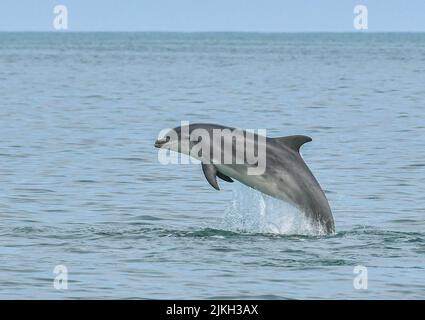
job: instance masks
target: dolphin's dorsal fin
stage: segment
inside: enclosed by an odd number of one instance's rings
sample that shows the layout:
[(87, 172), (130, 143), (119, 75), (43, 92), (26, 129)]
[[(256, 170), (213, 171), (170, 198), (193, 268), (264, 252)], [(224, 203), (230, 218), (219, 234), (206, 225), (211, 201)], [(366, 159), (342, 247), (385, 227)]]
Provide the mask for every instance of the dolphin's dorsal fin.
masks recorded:
[(233, 180), (229, 177), (218, 171), (216, 167), (212, 164), (208, 164), (202, 163), (202, 169), (207, 180), (212, 187), (218, 190), (220, 190), (216, 178), (217, 176), (223, 180), (229, 182), (233, 182)]
[(217, 175), (217, 171), (216, 167), (212, 164), (208, 164), (202, 163), (202, 169), (207, 180), (211, 186), (217, 190), (221, 190), (220, 189), (218, 185), (216, 177)]
[(279, 144), (282, 144), (297, 152), (299, 152), (300, 147), (305, 143), (312, 141), (310, 137), (302, 135), (292, 135), (294, 136), (290, 136), (273, 138), (274, 141)]

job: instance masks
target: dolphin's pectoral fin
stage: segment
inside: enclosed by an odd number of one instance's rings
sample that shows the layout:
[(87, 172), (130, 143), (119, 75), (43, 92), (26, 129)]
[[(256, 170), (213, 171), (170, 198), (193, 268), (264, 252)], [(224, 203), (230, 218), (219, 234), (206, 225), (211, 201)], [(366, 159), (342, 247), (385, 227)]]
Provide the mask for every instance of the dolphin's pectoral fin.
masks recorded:
[(305, 143), (312, 141), (311, 137), (300, 135), (295, 135), (291, 136), (281, 137), (276, 138), (272, 138), (276, 143), (285, 145), (286, 146), (297, 152), (299, 152), (300, 147)]
[(202, 169), (207, 180), (211, 186), (217, 190), (221, 190), (220, 189), (218, 185), (216, 177), (217, 175), (217, 171), (216, 167), (212, 164), (208, 164), (202, 163)]
[(228, 182), (232, 183), (233, 181), (233, 179), (232, 179), (226, 175), (225, 175), (219, 171), (217, 171), (217, 176), (221, 179)]

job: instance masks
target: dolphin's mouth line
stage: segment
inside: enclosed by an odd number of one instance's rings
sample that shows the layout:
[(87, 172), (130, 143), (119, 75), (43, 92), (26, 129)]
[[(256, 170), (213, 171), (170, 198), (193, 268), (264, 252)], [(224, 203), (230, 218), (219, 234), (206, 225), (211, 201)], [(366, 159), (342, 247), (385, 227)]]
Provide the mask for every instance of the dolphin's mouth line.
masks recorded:
[(170, 141), (170, 139), (168, 138), (162, 138), (157, 140), (156, 139), (154, 146), (157, 148), (161, 149), (163, 148), (170, 149), (177, 144), (178, 144), (178, 141)]
[(169, 139), (165, 138), (161, 138), (161, 139), (156, 140), (154, 146), (157, 148), (162, 148), (168, 141), (169, 143)]

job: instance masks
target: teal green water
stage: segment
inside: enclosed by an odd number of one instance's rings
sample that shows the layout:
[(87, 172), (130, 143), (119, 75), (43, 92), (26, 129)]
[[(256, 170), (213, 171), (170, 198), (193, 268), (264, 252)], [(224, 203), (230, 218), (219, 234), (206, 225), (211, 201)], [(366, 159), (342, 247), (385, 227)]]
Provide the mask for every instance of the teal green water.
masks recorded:
[[(0, 298), (261, 298), (294, 299), (307, 298), (416, 299), (425, 298), (425, 114), (425, 34), (316, 34), (180, 33), (0, 33)], [(266, 128), (270, 137), (304, 133), (314, 139), (302, 149), (303, 157), (325, 190), (334, 214), (337, 233), (331, 236), (317, 236), (300, 222), (299, 214), (277, 200), (266, 198), (242, 185), (221, 183), (222, 192), (215, 191), (206, 182), (199, 165), (164, 166), (159, 163), (153, 143), (161, 129), (178, 126), (181, 120), (216, 123), (244, 128)], [(55, 265), (65, 265), (68, 270), (68, 290), (56, 290), (53, 286)], [(365, 265), (368, 271), (368, 290), (358, 290), (353, 287), (355, 265)]]

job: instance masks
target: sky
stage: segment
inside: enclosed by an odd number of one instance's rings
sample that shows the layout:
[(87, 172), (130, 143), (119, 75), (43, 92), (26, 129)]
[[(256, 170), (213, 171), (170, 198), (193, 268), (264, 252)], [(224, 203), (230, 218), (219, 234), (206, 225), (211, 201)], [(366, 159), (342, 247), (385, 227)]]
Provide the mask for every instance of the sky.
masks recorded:
[(0, 31), (55, 31), (53, 24), (54, 17), (53, 8), (57, 5), (65, 5), (68, 10), (68, 31), (183, 31), (187, 32), (200, 31), (244, 31), (267, 32), (360, 32), (353, 27), (354, 11), (355, 5), (366, 5), (368, 12), (368, 29), (361, 32), (401, 31), (408, 32), (425, 31), (425, 0), (55, 0), (0, 0)]

